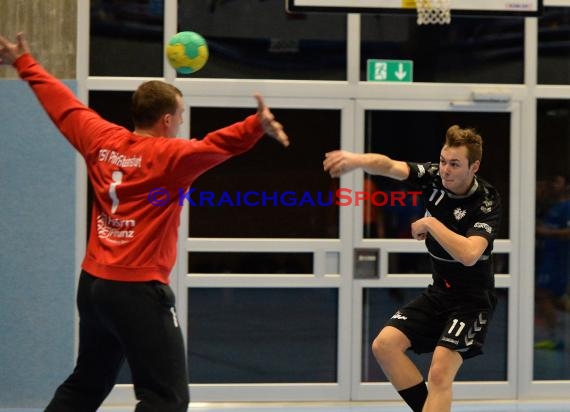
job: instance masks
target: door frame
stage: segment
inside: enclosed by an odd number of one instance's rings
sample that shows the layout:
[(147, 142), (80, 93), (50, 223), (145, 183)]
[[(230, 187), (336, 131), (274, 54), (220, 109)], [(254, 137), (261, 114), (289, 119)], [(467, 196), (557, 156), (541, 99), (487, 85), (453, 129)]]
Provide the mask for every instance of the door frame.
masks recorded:
[[(494, 252), (509, 254), (509, 274), (496, 274), (496, 287), (508, 289), (508, 319), (517, 319), (519, 290), (518, 273), (519, 250), (516, 246), (520, 235), (519, 230), (520, 205), (518, 201), (520, 190), (519, 182), (521, 155), (520, 140), (521, 104), (517, 102), (501, 103), (479, 103), (471, 101), (427, 100), (382, 100), (360, 99), (355, 102), (355, 127), (354, 136), (362, 136), (356, 143), (355, 148), (357, 152), (364, 152), (365, 128), (364, 120), (366, 110), (438, 111), (445, 112), (510, 112), (510, 184), (509, 239), (502, 239), (494, 241)], [(424, 287), (431, 282), (431, 274), (388, 274), (388, 252), (426, 252), (425, 245), (412, 239), (362, 239), (362, 210), (354, 211), (353, 248), (376, 248), (380, 250), (379, 259), (379, 279), (354, 279), (352, 290), (352, 324), (355, 329), (363, 324), (362, 301), (362, 293), (365, 288), (382, 287)], [(507, 380), (495, 382), (454, 382), (454, 399), (516, 399), (518, 391), (518, 322), (508, 322)], [(362, 333), (353, 333), (351, 396), (351, 400), (400, 400), (399, 396), (390, 383), (361, 383), (362, 347)], [(357, 190), (362, 190), (364, 174), (361, 170), (352, 174), (350, 184)]]

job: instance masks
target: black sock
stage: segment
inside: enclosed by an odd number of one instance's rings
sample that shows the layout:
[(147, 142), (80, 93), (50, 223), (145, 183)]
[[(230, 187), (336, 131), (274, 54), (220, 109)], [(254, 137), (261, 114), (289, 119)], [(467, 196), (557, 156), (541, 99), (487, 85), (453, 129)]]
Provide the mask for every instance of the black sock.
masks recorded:
[(425, 402), (427, 398), (428, 392), (427, 386), (425, 382), (421, 382), (421, 383), (406, 389), (399, 391), (398, 392), (403, 399), (411, 408), (415, 412), (422, 412), (423, 407)]

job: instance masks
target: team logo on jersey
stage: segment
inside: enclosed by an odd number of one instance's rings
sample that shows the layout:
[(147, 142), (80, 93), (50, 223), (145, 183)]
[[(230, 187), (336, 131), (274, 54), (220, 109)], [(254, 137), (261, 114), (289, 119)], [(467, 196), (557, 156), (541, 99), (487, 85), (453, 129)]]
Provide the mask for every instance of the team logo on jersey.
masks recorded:
[(461, 220), (466, 214), (466, 210), (464, 210), (458, 207), (453, 212), (454, 216), (456, 220)]
[(404, 315), (399, 311), (397, 311), (392, 317), (392, 319), (407, 320), (407, 317)]
[(97, 229), (98, 237), (113, 243), (123, 244), (131, 241), (135, 236), (136, 221), (133, 219), (123, 219), (113, 218), (101, 212), (97, 217)]
[(489, 233), (490, 235), (492, 232), (492, 228), (488, 224), (479, 222), (477, 222), (474, 224), (474, 228), (479, 228), (483, 229)]
[(487, 213), (491, 212), (493, 204), (493, 201), (491, 200), (485, 200), (484, 199), (483, 204), (480, 208), (480, 209), (483, 213)]
[(418, 168), (417, 177), (420, 178), (425, 174), (425, 170), (424, 166), (420, 164), (419, 166), (418, 164)]

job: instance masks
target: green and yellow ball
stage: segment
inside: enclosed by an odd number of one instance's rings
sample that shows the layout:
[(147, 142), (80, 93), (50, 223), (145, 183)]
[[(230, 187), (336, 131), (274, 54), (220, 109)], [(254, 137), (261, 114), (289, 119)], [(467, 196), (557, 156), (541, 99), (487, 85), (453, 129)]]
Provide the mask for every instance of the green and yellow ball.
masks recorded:
[(168, 60), (171, 65), (178, 73), (185, 74), (191, 74), (201, 69), (207, 62), (209, 55), (208, 47), (206, 41), (200, 34), (190, 31), (184, 31), (178, 33), (171, 37), (166, 47), (166, 55)]

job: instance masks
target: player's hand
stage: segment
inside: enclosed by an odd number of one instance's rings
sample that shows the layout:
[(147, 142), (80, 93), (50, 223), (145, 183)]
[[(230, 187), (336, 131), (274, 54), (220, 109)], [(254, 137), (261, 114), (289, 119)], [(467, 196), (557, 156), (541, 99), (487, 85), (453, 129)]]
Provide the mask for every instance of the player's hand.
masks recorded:
[(254, 96), (256, 98), (258, 105), (257, 115), (258, 115), (265, 132), (265, 133), (276, 140), (285, 147), (288, 147), (290, 143), (287, 134), (284, 132), (283, 127), (279, 122), (275, 120), (274, 116), (270, 110), (266, 105), (261, 95), (256, 93)]
[(411, 227), (412, 237), (417, 240), (425, 240), (427, 236), (428, 230), (427, 226), (426, 225), (426, 219), (429, 219), (429, 217), (425, 217), (414, 221), (411, 225)]
[(19, 32), (16, 37), (16, 43), (11, 42), (7, 39), (0, 35), (0, 64), (11, 64), (21, 56), (24, 54), (29, 53), (29, 48), (27, 42), (24, 37), (23, 32)]
[(342, 150), (335, 150), (325, 154), (325, 158), (323, 164), (324, 171), (329, 173), (331, 177), (335, 178), (340, 176), (353, 170), (359, 167), (358, 159), (358, 155), (354, 153)]

